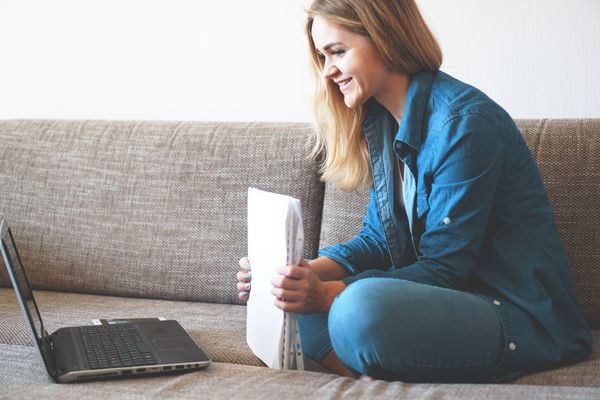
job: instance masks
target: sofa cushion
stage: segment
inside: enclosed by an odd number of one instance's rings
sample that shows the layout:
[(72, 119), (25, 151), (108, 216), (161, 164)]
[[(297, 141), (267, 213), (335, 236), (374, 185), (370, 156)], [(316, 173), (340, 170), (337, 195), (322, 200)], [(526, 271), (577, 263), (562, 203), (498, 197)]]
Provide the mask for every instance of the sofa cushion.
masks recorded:
[[(237, 305), (159, 300), (90, 295), (36, 290), (35, 295), (47, 331), (52, 332), (61, 327), (67, 326), (90, 325), (93, 318), (122, 318), (163, 317), (177, 320), (201, 346), (213, 361), (260, 366), (265, 365), (252, 352), (246, 344), (245, 335), (246, 306)], [(12, 289), (0, 289), (0, 343), (33, 346), (30, 335)]]
[(276, 400), (297, 398), (308, 399), (413, 399), (417, 400), (452, 399), (520, 400), (531, 399), (562, 400), (599, 398), (600, 389), (590, 388), (486, 384), (488, 385), (412, 384), (377, 381), (368, 383), (335, 375), (312, 372), (278, 371), (265, 368), (222, 363), (214, 363), (205, 370), (179, 375), (74, 384), (55, 384), (48, 378), (39, 358), (32, 347), (9, 345), (0, 345), (0, 355), (2, 370), (0, 381), (3, 397), (13, 399), (47, 398), (64, 399), (146, 399), (151, 398), (164, 399), (207, 398), (253, 400)]
[[(574, 287), (584, 315), (590, 326), (600, 328), (600, 245), (600, 164), (600, 119), (596, 120), (518, 120), (517, 123), (525, 138), (539, 167), (554, 211), (555, 221), (569, 260)], [(320, 248), (339, 242), (345, 242), (357, 234), (362, 225), (362, 220), (369, 198), (368, 192), (343, 193), (332, 185), (328, 184), (325, 191)]]
[[(48, 332), (52, 332), (61, 327), (91, 324), (92, 319), (101, 318), (155, 317), (160, 316), (178, 320), (190, 334), (206, 351), (213, 361), (258, 366), (265, 366), (251, 351), (245, 342), (245, 323), (246, 307), (237, 305), (217, 304), (130, 298), (79, 294), (44, 291), (37, 291), (35, 294)], [(532, 374), (519, 379), (516, 383), (535, 385), (582, 386), (600, 386), (600, 330), (593, 330), (594, 343), (593, 354), (587, 361), (555, 370)], [(28, 331), (12, 290), (0, 288), (0, 343), (16, 345), (32, 345)]]
[(323, 187), (314, 163), (307, 159), (310, 125), (294, 123), (204, 123), (89, 121), (0, 121), (0, 212), (10, 223), (33, 286), (40, 289), (185, 300), (238, 303), (235, 275), (240, 257), (246, 254), (246, 201), (248, 185), (299, 197), (303, 208), (307, 258), (316, 253), (323, 195)]
[(584, 316), (592, 327), (600, 328), (600, 261), (600, 184), (600, 119), (589, 120), (521, 120), (517, 122), (537, 162), (552, 204), (556, 223), (570, 263), (573, 282)]

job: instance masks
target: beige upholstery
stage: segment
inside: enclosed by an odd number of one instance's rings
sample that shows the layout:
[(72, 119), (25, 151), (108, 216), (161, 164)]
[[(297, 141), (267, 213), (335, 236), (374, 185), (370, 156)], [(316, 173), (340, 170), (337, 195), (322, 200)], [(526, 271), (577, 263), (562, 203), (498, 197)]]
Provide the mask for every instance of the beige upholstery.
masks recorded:
[(317, 247), (323, 188), (314, 165), (306, 158), (309, 127), (303, 124), (251, 124), (116, 122), (88, 121), (7, 121), (0, 124), (0, 187), (12, 189), (0, 191), (0, 211), (8, 220), (18, 242), (34, 288), (127, 296), (234, 303), (238, 303), (236, 287), (232, 283), (240, 257), (246, 253), (246, 192), (249, 185), (300, 197), (303, 206), (307, 256), (313, 254)]
[[(10, 223), (29, 274), (48, 330), (71, 325), (88, 324), (92, 318), (160, 316), (177, 319), (207, 351), (215, 362), (207, 370), (184, 375), (60, 386), (49, 381), (31, 341), (3, 267), (0, 272), (0, 321), (0, 398), (206, 398), (280, 399), (284, 398), (529, 399), (600, 399), (600, 330), (594, 330), (594, 352), (590, 360), (560, 369), (526, 376), (511, 384), (483, 385), (427, 385), (379, 382), (369, 384), (325, 373), (268, 370), (251, 352), (245, 342), (245, 307), (236, 299), (235, 278), (238, 258), (246, 253), (246, 189), (250, 185), (299, 197), (303, 205), (307, 258), (314, 255), (318, 247), (348, 239), (360, 229), (367, 198), (366, 194), (345, 194), (319, 182), (315, 164), (307, 158), (311, 126), (300, 123), (212, 123), (0, 120), (0, 212)], [(524, 120), (518, 122), (539, 165), (555, 211), (556, 221), (569, 258), (576, 291), (589, 324), (600, 329), (600, 212), (600, 120)]]
[[(47, 330), (51, 332), (63, 326), (89, 325), (94, 318), (160, 317), (177, 320), (203, 348), (213, 361), (258, 366), (264, 365), (251, 351), (245, 342), (245, 324), (246, 306), (236, 305), (147, 299), (105, 296), (48, 291), (36, 291), (35, 295)], [(0, 343), (29, 346), (33, 345), (24, 320), (12, 289), (0, 289)]]
[(549, 387), (514, 385), (449, 385), (391, 383), (380, 381), (368, 383), (335, 375), (312, 372), (277, 371), (264, 368), (225, 363), (214, 363), (206, 370), (183, 375), (103, 382), (58, 385), (50, 382), (32, 347), (0, 345), (2, 372), (0, 376), (1, 397), (8, 399), (26, 399), (39, 398), (75, 400), (117, 399), (121, 400), (156, 399), (207, 399), (246, 400), (250, 399), (271, 400), (294, 399), (366, 399), (455, 400), (474, 399), (497, 400), (571, 400), (598, 399), (599, 389), (562, 386)]
[[(116, 318), (160, 316), (178, 320), (199, 344), (200, 342), (213, 361), (245, 365), (260, 366), (264, 365), (251, 351), (245, 341), (245, 307), (238, 305), (218, 304), (127, 298), (46, 291), (38, 291), (36, 295), (47, 330), (51, 332), (63, 326), (75, 326), (89, 323), (96, 318)], [(537, 385), (590, 386), (599, 386), (598, 377), (600, 373), (600, 330), (594, 330), (594, 348), (592, 357), (587, 361), (555, 370), (529, 375), (520, 379), (515, 383)], [(0, 344), (33, 346), (13, 291), (9, 289), (0, 289), (0, 322)]]

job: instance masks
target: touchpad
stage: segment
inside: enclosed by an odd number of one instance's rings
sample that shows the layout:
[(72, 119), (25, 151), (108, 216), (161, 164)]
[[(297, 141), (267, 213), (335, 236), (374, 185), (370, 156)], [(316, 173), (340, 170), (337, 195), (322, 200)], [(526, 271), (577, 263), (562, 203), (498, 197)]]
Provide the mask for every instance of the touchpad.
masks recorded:
[(153, 343), (157, 346), (159, 350), (164, 351), (187, 350), (193, 349), (194, 345), (188, 337), (168, 337), (166, 338), (157, 338), (153, 339)]

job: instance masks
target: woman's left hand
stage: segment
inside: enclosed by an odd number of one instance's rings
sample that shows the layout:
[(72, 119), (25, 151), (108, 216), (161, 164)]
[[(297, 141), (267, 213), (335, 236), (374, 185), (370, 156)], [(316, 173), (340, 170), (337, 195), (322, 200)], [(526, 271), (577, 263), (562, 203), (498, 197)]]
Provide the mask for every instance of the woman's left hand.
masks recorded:
[(340, 281), (334, 281), (322, 282), (311, 268), (307, 262), (302, 260), (298, 266), (286, 266), (278, 267), (276, 271), (279, 274), (272, 278), (271, 282), (273, 286), (271, 292), (276, 298), (275, 305), (284, 311), (298, 313), (323, 313), (328, 312), (332, 302), (336, 295), (340, 293), (345, 287), (344, 283)]

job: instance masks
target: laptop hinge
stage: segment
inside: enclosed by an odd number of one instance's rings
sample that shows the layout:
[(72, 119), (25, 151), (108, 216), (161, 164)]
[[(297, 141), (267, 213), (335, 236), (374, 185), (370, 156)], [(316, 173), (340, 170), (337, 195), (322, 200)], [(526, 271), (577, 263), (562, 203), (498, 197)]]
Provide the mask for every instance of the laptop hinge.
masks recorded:
[(53, 379), (55, 379), (58, 377), (58, 373), (56, 369), (56, 365), (54, 355), (54, 350), (53, 335), (49, 335), (44, 329), (44, 335), (41, 340), (42, 344), (42, 349), (44, 360), (46, 364), (47, 370)]

